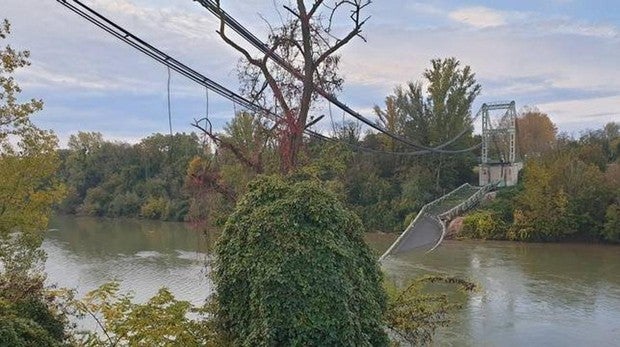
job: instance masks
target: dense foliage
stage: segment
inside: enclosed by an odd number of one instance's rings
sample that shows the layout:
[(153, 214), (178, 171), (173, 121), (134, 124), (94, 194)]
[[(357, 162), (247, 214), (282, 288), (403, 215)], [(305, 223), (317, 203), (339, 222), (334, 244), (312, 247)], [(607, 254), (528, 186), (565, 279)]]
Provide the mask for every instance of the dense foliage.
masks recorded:
[(65, 346), (70, 339), (68, 319), (65, 302), (60, 299), (63, 297), (50, 288), (44, 287), (44, 277), (38, 275), (8, 274), (3, 272), (0, 276), (0, 346)]
[(362, 237), (362, 227), (358, 218), (344, 208), (334, 195), (320, 186), (319, 182), (305, 181), (298, 182), (288, 181), (275, 177), (264, 177), (251, 183), (248, 192), (240, 201), (235, 211), (228, 220), (216, 247), (216, 261), (213, 271), (218, 307), (216, 315), (220, 329), (235, 345), (252, 346), (291, 345), (325, 345), (378, 346), (388, 344), (382, 320), (386, 307), (386, 297), (381, 285), (382, 276), (375, 259)]
[(105, 141), (100, 133), (79, 132), (69, 138), (68, 149), (60, 151), (62, 158), (60, 177), (68, 188), (68, 196), (59, 207), (61, 212), (95, 216), (124, 217), (139, 217), (164, 220), (183, 221), (188, 213), (189, 202), (183, 188), (189, 161), (202, 152), (201, 143), (195, 134), (175, 134), (174, 136), (155, 134), (146, 138), (134, 145)]
[[(166, 288), (161, 288), (157, 294), (144, 303), (134, 303), (132, 294), (120, 293), (118, 282), (110, 282), (90, 292), (83, 299), (72, 302), (78, 314), (92, 318), (98, 323), (98, 329), (94, 331), (83, 331), (78, 334), (79, 344), (85, 346), (180, 346), (184, 347), (199, 346), (211, 346), (218, 343), (206, 318), (204, 309), (193, 307), (189, 302), (177, 300)], [(189, 318), (190, 313), (193, 317)]]
[(539, 145), (537, 151), (528, 156), (520, 185), (513, 189), (500, 193), (495, 201), (484, 208), (467, 216), (464, 220), (463, 236), (468, 237), (491, 239), (503, 239), (527, 241), (552, 241), (571, 240), (620, 242), (620, 234), (618, 208), (620, 201), (620, 164), (619, 160), (620, 138), (617, 124), (609, 123), (604, 129), (596, 131), (588, 131), (577, 140), (568, 138), (553, 139), (554, 146), (547, 146), (543, 151)]
[[(68, 150), (62, 150), (63, 164), (61, 176), (69, 188), (69, 196), (60, 207), (62, 212), (111, 217), (123, 216), (170, 220), (197, 220), (222, 225), (233, 210), (239, 196), (244, 195), (248, 183), (260, 174), (280, 174), (277, 136), (262, 118), (246, 112), (239, 112), (203, 151), (197, 135), (176, 134), (173, 138), (158, 133), (134, 145), (105, 141), (99, 133), (79, 133), (71, 137)], [(454, 155), (412, 156), (395, 156), (376, 153), (354, 152), (351, 147), (305, 138), (306, 149), (298, 159), (299, 167), (295, 170), (328, 183), (346, 205), (361, 217), (366, 228), (372, 231), (401, 231), (407, 217), (427, 202), (460, 185), (474, 180), (473, 169), (476, 163), (475, 153)], [(451, 148), (465, 148), (474, 144), (471, 125), (471, 106), (480, 89), (470, 68), (453, 58), (433, 60), (431, 68), (425, 71), (425, 81), (415, 82), (396, 89), (393, 95), (386, 97), (386, 109), (375, 108), (379, 124), (392, 132), (430, 146), (438, 145), (455, 137), (464, 130), (464, 134), (451, 144)], [(357, 123), (346, 122), (333, 125), (334, 136), (348, 143), (376, 150), (405, 152), (412, 150), (381, 134), (371, 133), (362, 134)], [(429, 85), (424, 91), (422, 84)]]

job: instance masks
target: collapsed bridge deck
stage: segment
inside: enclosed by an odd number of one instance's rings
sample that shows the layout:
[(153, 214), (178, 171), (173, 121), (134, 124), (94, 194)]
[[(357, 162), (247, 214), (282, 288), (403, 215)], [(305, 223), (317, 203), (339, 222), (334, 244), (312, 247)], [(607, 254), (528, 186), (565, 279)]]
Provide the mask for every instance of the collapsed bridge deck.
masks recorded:
[(475, 186), (465, 183), (454, 190), (439, 198), (423, 206), (416, 217), (405, 230), (384, 254), (380, 257), (380, 261), (389, 256), (398, 253), (415, 250), (431, 251), (439, 245), (445, 236), (447, 223), (451, 220), (479, 203), (487, 192), (495, 188), (496, 184), (489, 184), (481, 187)]

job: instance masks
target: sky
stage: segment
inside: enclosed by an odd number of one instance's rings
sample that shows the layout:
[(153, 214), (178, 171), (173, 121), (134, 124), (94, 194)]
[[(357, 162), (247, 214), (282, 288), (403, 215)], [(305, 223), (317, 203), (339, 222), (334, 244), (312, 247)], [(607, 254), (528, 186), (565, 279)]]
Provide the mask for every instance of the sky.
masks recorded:
[[(371, 118), (373, 105), (381, 105), (396, 86), (421, 79), (432, 58), (455, 57), (474, 71), (483, 89), (474, 106), (474, 114), (483, 102), (514, 100), (518, 108), (535, 107), (548, 114), (561, 131), (576, 135), (587, 129), (596, 129), (611, 121), (620, 121), (620, 0), (537, 0), (461, 1), (441, 0), (419, 1), (397, 0), (374, 0), (365, 12), (370, 18), (362, 30), (367, 42), (357, 39), (343, 49), (340, 71), (346, 82), (338, 99)], [(99, 131), (108, 139), (134, 143), (155, 132), (168, 133), (167, 92), (167, 69), (74, 14), (54, 0), (0, 0), (0, 18), (8, 18), (12, 24), (12, 34), (7, 42), (14, 48), (31, 50), (31, 65), (15, 76), (23, 89), (22, 98), (42, 98), (46, 108), (33, 118), (40, 127), (54, 130), (64, 147), (70, 134), (80, 131)], [(236, 91), (239, 87), (236, 69), (240, 56), (217, 36), (218, 21), (206, 10), (192, 0), (81, 0), (86, 4), (208, 77)], [(171, 79), (171, 107), (174, 132), (192, 131), (191, 122), (206, 115), (207, 104), (204, 87), (196, 85), (173, 73)], [(278, 11), (290, 0), (220, 0), (223, 8), (259, 37), (265, 37), (268, 27), (267, 22), (280, 23)], [(231, 118), (236, 108), (228, 101), (209, 93), (209, 118), (219, 130)], [(346, 20), (338, 21), (337, 29), (346, 28)], [(326, 130), (328, 119), (318, 126)]]

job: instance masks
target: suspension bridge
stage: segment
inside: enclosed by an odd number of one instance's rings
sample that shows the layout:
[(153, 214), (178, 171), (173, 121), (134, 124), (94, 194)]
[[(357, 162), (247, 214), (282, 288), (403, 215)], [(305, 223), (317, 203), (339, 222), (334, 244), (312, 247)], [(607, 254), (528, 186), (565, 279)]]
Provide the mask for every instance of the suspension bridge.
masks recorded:
[(445, 237), (448, 223), (456, 217), (477, 206), (488, 192), (498, 187), (509, 186), (516, 184), (522, 163), (518, 161), (516, 147), (516, 110), (515, 101), (505, 102), (486, 103), (482, 105), (475, 118), (482, 116), (482, 148), (481, 163), (479, 167), (479, 186), (473, 186), (466, 183), (441, 197), (423, 206), (415, 218), (397, 239), (380, 258), (380, 261), (394, 254), (411, 251), (423, 251), (430, 252), (439, 246)]

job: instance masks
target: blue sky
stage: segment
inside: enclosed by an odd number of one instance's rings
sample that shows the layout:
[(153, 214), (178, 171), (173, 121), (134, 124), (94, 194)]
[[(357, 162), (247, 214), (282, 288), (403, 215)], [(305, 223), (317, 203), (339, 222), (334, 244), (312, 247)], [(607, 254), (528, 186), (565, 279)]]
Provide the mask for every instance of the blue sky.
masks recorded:
[[(620, 121), (620, 1), (551, 0), (543, 1), (433, 1), (375, 0), (366, 13), (372, 17), (363, 30), (368, 43), (357, 40), (342, 51), (341, 71), (345, 79), (341, 100), (369, 117), (374, 104), (381, 104), (394, 87), (420, 78), (430, 59), (454, 56), (471, 66), (483, 88), (475, 108), (483, 102), (499, 100), (515, 100), (518, 107), (533, 106), (548, 114), (561, 130), (574, 134), (588, 128), (597, 128), (610, 121)], [(40, 126), (53, 129), (64, 144), (69, 135), (79, 130), (100, 131), (106, 138), (133, 142), (152, 133), (168, 131), (166, 104), (166, 69), (88, 23), (52, 0), (1, 0), (0, 17), (7, 17), (13, 24), (12, 46), (32, 50), (32, 66), (17, 75), (25, 96), (43, 98), (47, 107), (35, 119)], [(192, 0), (82, 0), (87, 4), (211, 78), (235, 90), (239, 87), (234, 69), (240, 57), (214, 34), (218, 24), (211, 14)], [(205, 114), (205, 90), (173, 74), (172, 81), (173, 131), (192, 131), (189, 122)], [(268, 29), (259, 14), (270, 20), (278, 19), (273, 0), (221, 0), (223, 7), (259, 36)], [(220, 128), (233, 114), (231, 103), (211, 95), (210, 116)]]

